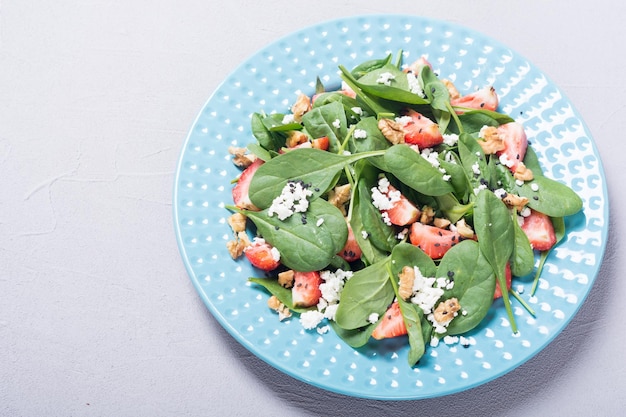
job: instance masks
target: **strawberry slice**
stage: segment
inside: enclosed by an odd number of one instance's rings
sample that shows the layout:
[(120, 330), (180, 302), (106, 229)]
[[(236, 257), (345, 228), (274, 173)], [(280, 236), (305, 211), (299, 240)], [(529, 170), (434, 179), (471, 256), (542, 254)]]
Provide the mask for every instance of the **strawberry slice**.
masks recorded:
[(237, 182), (232, 190), (232, 195), (235, 206), (242, 209), (246, 209), (256, 211), (260, 211), (251, 201), (249, 197), (249, 189), (252, 178), (257, 169), (265, 162), (259, 158), (258, 158), (242, 172)]
[(329, 146), (329, 139), (326, 135), (322, 137), (318, 138), (312, 140), (311, 143), (312, 147), (316, 149), (324, 150), (328, 150)]
[(411, 225), (409, 237), (410, 242), (424, 251), (431, 259), (439, 259), (443, 257), (447, 251), (464, 238), (456, 231), (436, 227), (416, 222)]
[(278, 252), (268, 243), (264, 241), (255, 240), (255, 241), (243, 251), (245, 255), (252, 265), (264, 271), (270, 271), (276, 269), (280, 264), (280, 257)]
[(372, 333), (372, 338), (379, 340), (405, 335), (407, 334), (407, 330), (398, 302), (396, 301), (389, 307), (380, 321)]
[[(507, 263), (506, 266), (505, 273), (505, 277), (507, 285), (507, 290), (511, 288), (512, 282), (512, 273), (510, 263)], [(502, 297), (502, 291), (499, 284), (499, 281), (496, 280), (496, 286), (494, 294), (494, 299), (498, 299), (498, 298)]]
[(551, 249), (555, 245), (557, 240), (552, 222), (549, 216), (537, 211), (531, 209), (531, 214), (527, 217), (524, 218), (524, 222), (521, 227), (527, 236), (532, 247), (536, 250), (543, 251)]
[[(490, 86), (465, 95), (455, 99), (451, 99), (450, 102), (453, 106), (480, 110), (481, 109), (495, 111), (499, 103), (499, 99), (494, 87)], [(462, 113), (462, 110), (457, 110), (457, 113)]]
[(509, 122), (498, 127), (497, 130), (499, 137), (504, 141), (505, 147), (504, 151), (499, 151), (495, 154), (500, 157), (501, 162), (506, 165), (514, 174), (520, 161), (524, 159), (528, 143), (527, 137), (522, 124), (515, 122)]
[(399, 200), (394, 202), (392, 208), (381, 210), (381, 212), (386, 214), (391, 223), (398, 226), (403, 226), (411, 224), (417, 220), (421, 213), (419, 209), (399, 191), (390, 184), (386, 196), (390, 197), (392, 195), (399, 196)]
[(406, 143), (417, 145), (420, 149), (432, 147), (443, 143), (443, 137), (436, 123), (416, 111), (411, 109), (402, 117), (398, 119), (399, 122), (405, 133), (404, 139)]
[(296, 271), (294, 274), (294, 284), (292, 288), (292, 300), (294, 307), (303, 308), (317, 305), (321, 296), (320, 285), (323, 281), (318, 271), (306, 272), (302, 272)]
[(352, 262), (360, 259), (362, 255), (362, 251), (358, 244), (354, 234), (351, 226), (349, 222), (347, 222), (348, 228), (348, 237), (345, 245), (338, 255), (348, 262)]

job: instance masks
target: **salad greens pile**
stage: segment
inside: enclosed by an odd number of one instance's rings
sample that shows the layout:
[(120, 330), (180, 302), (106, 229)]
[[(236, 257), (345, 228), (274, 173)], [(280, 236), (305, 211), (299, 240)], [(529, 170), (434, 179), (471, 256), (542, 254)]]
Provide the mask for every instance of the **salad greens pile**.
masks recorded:
[[(482, 322), (493, 302), (496, 283), (503, 289), (507, 288), (505, 272), (508, 265), (517, 277), (531, 275), (536, 268), (535, 251), (517, 221), (518, 212), (504, 203), (493, 191), (502, 188), (507, 193), (528, 198), (527, 206), (550, 217), (559, 241), (566, 235), (563, 218), (581, 211), (582, 201), (569, 187), (543, 175), (537, 155), (528, 147), (523, 162), (534, 174), (533, 181), (521, 182), (493, 155), (485, 154), (479, 143), (479, 133), (484, 126), (498, 126), (515, 121), (509, 116), (496, 111), (453, 106), (447, 85), (425, 64), (415, 76), (421, 91), (417, 91), (400, 60), (389, 57), (367, 61), (350, 70), (339, 66), (344, 85), (356, 94), (347, 94), (343, 91), (326, 91), (320, 81), (311, 107), (297, 122), (287, 113), (254, 113), (251, 121), (252, 131), (257, 141), (247, 146), (248, 151), (264, 161), (252, 178), (248, 196), (258, 211), (228, 205), (229, 210), (245, 214), (252, 223), (252, 231), (278, 249), (282, 266), (297, 271), (341, 270), (354, 272), (341, 291), (335, 318), (328, 323), (349, 346), (358, 347), (367, 344), (378, 322), (370, 320), (374, 312), (381, 319), (394, 299), (398, 302), (407, 330), (410, 347), (409, 362), (412, 367), (420, 358), (434, 335), (432, 324), (419, 306), (398, 296), (398, 275), (404, 266), (418, 267), (423, 276), (453, 278), (454, 285), (444, 289), (442, 299), (456, 298), (464, 310), (447, 327), (447, 335), (461, 335)], [(455, 223), (462, 219), (475, 230), (475, 239), (467, 239), (453, 246), (441, 259), (433, 260), (418, 247), (410, 243), (400, 227), (386, 223), (372, 201), (372, 191), (382, 174), (417, 207), (427, 206), (434, 209), (437, 216)], [(379, 129), (379, 120), (400, 117), (408, 109), (415, 110), (438, 124), (440, 132), (455, 139), (436, 146), (433, 150), (438, 162), (434, 164), (406, 144), (392, 144)], [(282, 220), (271, 214), (269, 208), (290, 180), (305, 183), (311, 192), (307, 212)], [(290, 292), (277, 283), (276, 276), (250, 279), (265, 288), (291, 310), (302, 313), (316, 307), (298, 308), (293, 306)], [(313, 138), (328, 137), (328, 149), (296, 148), (285, 150), (287, 138), (294, 130)], [(348, 238), (348, 223), (362, 251), (361, 259), (350, 263), (338, 255)], [(327, 200), (333, 187), (350, 183), (350, 197), (344, 212)], [(517, 332), (509, 296), (515, 292), (503, 290), (502, 297), (513, 332)], [(539, 255), (545, 260), (546, 252)]]

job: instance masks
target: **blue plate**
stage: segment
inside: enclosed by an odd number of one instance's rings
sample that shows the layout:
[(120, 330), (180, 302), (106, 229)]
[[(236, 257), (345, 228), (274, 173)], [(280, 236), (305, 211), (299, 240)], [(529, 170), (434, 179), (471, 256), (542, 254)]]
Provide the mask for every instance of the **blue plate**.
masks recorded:
[[(538, 353), (561, 332), (582, 305), (598, 273), (607, 241), (608, 202), (605, 178), (598, 153), (584, 121), (556, 85), (527, 60), (505, 46), (481, 34), (455, 24), (416, 16), (374, 15), (331, 20), (296, 32), (272, 43), (249, 58), (228, 76), (202, 108), (184, 143), (178, 163), (173, 200), (175, 228), (180, 251), (191, 280), (211, 313), (236, 340), (263, 360), (284, 373), (323, 389), (355, 397), (392, 400), (430, 398), (458, 392), (484, 383), (515, 369)], [(268, 294), (246, 282), (248, 277), (260, 275), (244, 260), (232, 261), (225, 245), (233, 236), (226, 219), (230, 213), (223, 206), (232, 202), (231, 182), (240, 172), (233, 164), (227, 150), (230, 145), (243, 146), (253, 141), (249, 117), (256, 111), (287, 113), (298, 92), (313, 94), (317, 76), (327, 86), (339, 86), (338, 65), (352, 67), (367, 60), (402, 51), (406, 64), (425, 54), (440, 77), (452, 80), (463, 94), (488, 85), (494, 85), (500, 97), (500, 109), (525, 125), (526, 132), (544, 167), (546, 175), (571, 186), (584, 200), (584, 211), (567, 219), (568, 235), (549, 256), (535, 297), (530, 297), (530, 280), (518, 280), (513, 288), (524, 287), (522, 295), (537, 314), (534, 318), (514, 300), (513, 305), (519, 333), (513, 336), (502, 303), (495, 303), (484, 322), (469, 335), (474, 343), (467, 347), (443, 344), (429, 349), (416, 368), (407, 366), (408, 345), (405, 338), (370, 343), (360, 350), (352, 349), (331, 332), (304, 331), (296, 317), (281, 323), (267, 305)]]

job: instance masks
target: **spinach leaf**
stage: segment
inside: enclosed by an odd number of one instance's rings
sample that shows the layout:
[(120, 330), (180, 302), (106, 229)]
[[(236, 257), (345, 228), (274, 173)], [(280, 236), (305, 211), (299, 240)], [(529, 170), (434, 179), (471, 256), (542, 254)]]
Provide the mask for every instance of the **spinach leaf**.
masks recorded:
[(358, 329), (370, 324), (368, 320), (369, 316), (373, 313), (382, 316), (385, 312), (393, 300), (395, 295), (390, 279), (388, 271), (388, 258), (387, 258), (354, 273), (352, 277), (346, 282), (342, 291), (341, 299), (336, 312), (335, 321), (337, 325), (347, 330)]
[(511, 270), (513, 275), (520, 277), (524, 276), (532, 272), (535, 262), (533, 249), (525, 232), (521, 228), (517, 220), (517, 212), (512, 213), (513, 218), (512, 222), (514, 227), (514, 248), (511, 260)]
[(420, 77), (422, 81), (424, 93), (428, 99), (431, 107), (444, 113), (449, 113), (450, 98), (448, 90), (444, 83), (436, 75), (429, 66), (425, 65), (421, 70)]
[[(526, 182), (520, 186), (516, 184), (513, 192), (523, 197), (528, 198), (528, 206), (549, 216), (554, 217), (563, 217), (575, 214), (581, 210), (583, 203), (581, 198), (570, 188), (564, 184), (544, 176), (534, 176), (533, 180)], [(537, 191), (533, 190), (536, 185)]]
[(331, 320), (330, 325), (339, 337), (346, 343), (351, 347), (356, 348), (364, 346), (370, 339), (371, 335), (376, 327), (376, 323), (369, 323), (365, 326), (360, 328), (354, 329), (345, 329), (341, 327), (335, 322)]
[(310, 310), (317, 307), (309, 307), (305, 308), (299, 307), (294, 307), (292, 297), (292, 291), (280, 285), (275, 277), (268, 278), (264, 278), (250, 277), (248, 281), (261, 286), (267, 290), (270, 294), (274, 295), (286, 306), (291, 310), (300, 313)]
[[(463, 127), (463, 131), (466, 133), (477, 133), (481, 130), (483, 126), (492, 126), (496, 127), (503, 124), (515, 121), (507, 115), (493, 111), (482, 109), (484, 110), (471, 110), (465, 111), (461, 114), (458, 117)], [(460, 132), (452, 130), (455, 134)]]
[[(458, 145), (459, 155), (460, 158), (465, 171), (466, 178), (468, 179), (472, 189), (478, 189), (490, 183), (490, 167), (482, 148), (475, 138), (466, 133), (462, 133), (459, 137)], [(470, 194), (474, 194), (472, 190)]]
[(254, 113), (251, 118), (251, 125), (252, 133), (263, 148), (269, 151), (276, 151), (285, 146), (286, 136), (278, 132), (271, 132), (270, 127), (277, 125), (277, 122), (265, 115), (258, 113)]
[(370, 72), (384, 67), (391, 63), (392, 55), (388, 54), (385, 58), (381, 59), (375, 59), (366, 61), (354, 67), (350, 73), (355, 79), (358, 79)]
[(308, 133), (312, 138), (328, 137), (329, 141), (329, 151), (334, 154), (340, 149), (347, 132), (347, 123), (346, 116), (343, 105), (339, 102), (334, 101), (319, 107), (315, 107), (303, 115), (302, 122)]
[(418, 247), (409, 243), (400, 243), (394, 247), (391, 256), (391, 271), (394, 277), (398, 277), (404, 266), (415, 266), (419, 268), (423, 276), (428, 277), (435, 276), (437, 269), (435, 262)]
[[(390, 101), (402, 103), (404, 106), (409, 105), (423, 105), (428, 104), (428, 100), (417, 94), (410, 91), (407, 74), (393, 64), (388, 64), (366, 73), (357, 80), (349, 74), (344, 74), (363, 94)], [(381, 78), (388, 77), (389, 86), (380, 81)]]
[[(485, 257), (495, 273), (496, 277), (501, 288), (507, 288), (505, 273), (506, 265), (513, 253), (514, 237), (514, 228), (509, 209), (494, 193), (488, 190), (481, 190), (477, 196), (474, 209), (474, 228), (477, 235), (480, 250)], [(507, 290), (502, 290), (503, 299), (514, 334), (518, 331), (511, 308)]]
[(452, 185), (443, 179), (443, 174), (418, 153), (405, 144), (391, 146), (385, 153), (383, 159), (388, 170), (397, 178), (406, 185), (420, 193), (432, 196), (439, 196), (453, 191)]
[(487, 260), (480, 251), (478, 243), (471, 240), (465, 240), (453, 247), (445, 254), (440, 263), (437, 272), (438, 277), (452, 278), (454, 282), (453, 289), (445, 291), (443, 298), (447, 299), (457, 297), (462, 310), (468, 314), (459, 314), (450, 323), (448, 327), (448, 333), (453, 335), (464, 333), (472, 329), (482, 321), (493, 303), (496, 279), (492, 269)]
[[(282, 221), (276, 216), (268, 216), (268, 209), (258, 212), (237, 210), (243, 213), (253, 221), (259, 234), (280, 252), (282, 263), (291, 269), (304, 272), (321, 270), (327, 266), (344, 246), (348, 235), (348, 228), (343, 216), (337, 208), (323, 199), (317, 199), (310, 202), (305, 219), (298, 213)], [(323, 219), (323, 223), (317, 224), (319, 219)]]

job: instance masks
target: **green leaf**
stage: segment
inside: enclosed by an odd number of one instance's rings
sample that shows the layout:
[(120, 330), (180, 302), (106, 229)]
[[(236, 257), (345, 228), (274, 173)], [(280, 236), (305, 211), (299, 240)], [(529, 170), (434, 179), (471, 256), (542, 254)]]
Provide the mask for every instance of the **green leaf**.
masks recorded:
[(368, 343), (373, 332), (376, 326), (376, 323), (365, 326), (361, 328), (353, 329), (345, 329), (341, 327), (334, 321), (330, 321), (329, 323), (338, 336), (351, 347), (356, 348), (361, 347)]
[(525, 232), (521, 228), (517, 220), (517, 213), (515, 212), (511, 215), (513, 216), (514, 236), (514, 241), (515, 239), (513, 254), (511, 258), (511, 270), (513, 275), (520, 277), (530, 274), (533, 270), (535, 261), (533, 249)]
[(311, 137), (318, 138), (326, 136), (329, 140), (329, 151), (334, 154), (339, 150), (347, 132), (347, 125), (346, 116), (343, 105), (339, 102), (334, 101), (319, 107), (315, 107), (303, 115), (302, 119), (302, 123)]
[[(306, 222), (302, 219), (301, 214), (297, 213), (284, 220), (279, 220), (277, 216), (269, 216), (267, 209), (259, 212), (249, 211), (244, 211), (245, 215), (253, 221), (259, 234), (273, 246), (277, 248), (281, 255), (281, 263), (294, 270), (305, 272), (310, 271), (317, 271), (326, 267), (345, 244), (348, 233), (347, 225), (341, 212), (333, 205), (322, 199), (317, 199), (310, 202), (306, 215)], [(318, 226), (318, 219), (323, 219), (323, 223)]]
[(395, 296), (394, 290), (389, 278), (387, 266), (388, 259), (385, 259), (369, 266), (354, 273), (352, 277), (345, 283), (341, 296), (341, 300), (336, 311), (335, 322), (341, 327), (348, 330), (357, 329), (364, 327), (371, 323), (367, 320), (372, 313), (382, 316), (385, 312)]
[(443, 174), (418, 153), (405, 144), (391, 146), (384, 155), (384, 161), (390, 173), (391, 173), (402, 182), (409, 187), (423, 194), (433, 196), (440, 196), (454, 191), (451, 184), (443, 179)]
[(287, 307), (291, 310), (295, 312), (300, 313), (310, 310), (317, 307), (300, 308), (302, 307), (294, 307), (292, 297), (292, 291), (280, 285), (276, 277), (268, 278), (262, 278), (252, 277), (247, 280), (261, 286), (267, 290), (270, 294), (274, 295)]
[(482, 254), (477, 243), (471, 240), (465, 240), (453, 247), (445, 254), (440, 263), (437, 272), (438, 277), (452, 277), (454, 282), (453, 289), (445, 291), (443, 298), (448, 299), (455, 297), (458, 299), (462, 311), (468, 313), (464, 315), (460, 312), (451, 322), (448, 327), (448, 334), (462, 334), (472, 329), (480, 323), (486, 315), (493, 302), (496, 279), (492, 269), (486, 259)]

